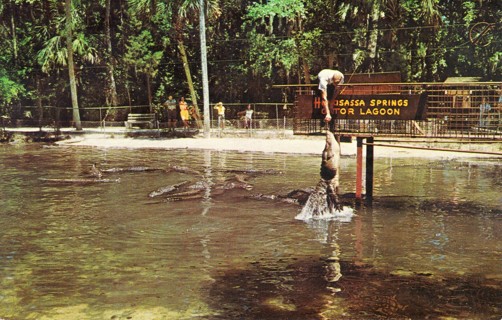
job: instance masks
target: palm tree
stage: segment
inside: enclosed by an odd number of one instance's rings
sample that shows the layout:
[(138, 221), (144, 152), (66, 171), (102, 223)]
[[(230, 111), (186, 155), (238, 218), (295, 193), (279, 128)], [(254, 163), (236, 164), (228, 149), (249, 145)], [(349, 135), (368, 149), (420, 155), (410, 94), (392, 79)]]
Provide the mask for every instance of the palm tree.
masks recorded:
[[(43, 48), (37, 54), (37, 59), (41, 67), (42, 72), (50, 73), (53, 67), (59, 65), (68, 67), (71, 96), (72, 103), (73, 119), (77, 131), (82, 129), (80, 119), (76, 81), (74, 55), (83, 60), (93, 63), (97, 61), (97, 56), (96, 49), (89, 45), (88, 40), (82, 32), (75, 33), (74, 27), (77, 25), (75, 11), (71, 9), (73, 5), (72, 0), (65, 0), (64, 5), (65, 14), (65, 19), (56, 16), (48, 21), (52, 24), (47, 28), (43, 28), (49, 30), (51, 27), (59, 33), (49, 38), (43, 43)], [(55, 14), (58, 15), (59, 3), (55, 1), (49, 1), (49, 5)], [(64, 27), (58, 24), (65, 21)], [(50, 32), (43, 31), (48, 34)]]
[(111, 106), (117, 106), (118, 102), (115, 79), (114, 76), (115, 63), (114, 62), (112, 50), (111, 33), (110, 27), (111, 7), (111, 0), (106, 0), (105, 29), (105, 37), (107, 56), (108, 77), (109, 85), (109, 97)]
[[(200, 113), (197, 101), (197, 95), (193, 83), (190, 69), (188, 56), (185, 45), (185, 29), (189, 22), (189, 17), (198, 17), (198, 13), (200, 10), (200, 4), (199, 0), (179, 0), (171, 2), (171, 7), (173, 11), (174, 25), (176, 33), (176, 39), (178, 48), (183, 65), (189, 88), (191, 98), (198, 118), (200, 119)], [(207, 18), (214, 18), (220, 15), (220, 11), (218, 2), (214, 0), (208, 0), (206, 2)], [(199, 122), (198, 125), (200, 127)]]
[(73, 57), (73, 46), (72, 23), (72, 15), (71, 10), (72, 4), (72, 0), (65, 0), (66, 31), (67, 62), (69, 74), (71, 96), (73, 115), (73, 121), (77, 130), (82, 130), (82, 128), (78, 104), (77, 88), (76, 85), (74, 64)]

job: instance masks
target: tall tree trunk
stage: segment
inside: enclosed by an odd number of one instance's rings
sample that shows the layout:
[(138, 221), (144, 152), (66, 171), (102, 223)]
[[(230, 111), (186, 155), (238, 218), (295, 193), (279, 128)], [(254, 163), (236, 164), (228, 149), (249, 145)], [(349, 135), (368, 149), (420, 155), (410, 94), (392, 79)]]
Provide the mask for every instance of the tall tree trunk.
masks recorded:
[(331, 68), (338, 67), (338, 63), (337, 58), (334, 52), (330, 52), (328, 53), (327, 62), (327, 66), (323, 67), (323, 69), (326, 68)]
[(149, 108), (149, 112), (151, 113), (153, 112), (152, 107), (152, 101), (151, 84), (150, 75), (147, 73), (145, 73), (147, 85), (147, 96)]
[(11, 10), (11, 22), (12, 42), (13, 49), (14, 61), (17, 66), (18, 54), (17, 33), (16, 31), (15, 18), (14, 19), (15, 14), (14, 9), (14, 5), (12, 1), (11, 2), (10, 6)]
[(71, 96), (73, 115), (73, 119), (75, 126), (77, 130), (82, 130), (82, 126), (81, 124), (79, 110), (75, 74), (73, 56), (72, 26), (71, 7), (71, 0), (65, 0), (66, 26), (66, 41), (68, 56), (68, 66), (70, 85)]
[(378, 1), (374, 1), (369, 18), (368, 39), (367, 48), (369, 52), (369, 71), (374, 72), (376, 69), (376, 60), (378, 41), (378, 29), (380, 10), (380, 6)]
[(193, 105), (195, 108), (195, 110), (197, 118), (197, 125), (199, 129), (201, 126), (199, 122), (200, 116), (200, 114), (197, 101), (196, 92), (194, 88), (189, 65), (188, 58), (183, 41), (182, 36), (179, 36), (178, 41), (178, 47), (182, 61), (188, 84), (191, 98), (192, 100)]
[[(304, 76), (305, 82), (307, 84), (311, 84), (310, 71), (309, 65), (305, 59), (302, 59), (302, 64)], [(301, 81), (298, 82), (301, 83)]]
[(204, 126), (204, 135), (206, 138), (210, 138), (210, 126), (209, 91), (208, 76), (207, 59), (206, 36), (205, 11), (204, 0), (199, 0), (200, 7), (199, 16), (199, 24), (201, 55), (202, 76), (203, 92), (203, 104)]
[(40, 80), (38, 74), (37, 76), (36, 82), (37, 94), (37, 105), (39, 112), (39, 120), (38, 118), (39, 126), (39, 131), (42, 131), (43, 113), (42, 98), (42, 94), (40, 84)]
[(109, 99), (111, 106), (117, 106), (118, 104), (116, 85), (114, 77), (114, 61), (112, 52), (111, 33), (110, 26), (111, 4), (111, 0), (106, 0), (106, 7), (105, 30), (105, 36), (106, 40), (108, 65), (107, 64), (108, 70)]
[(125, 84), (128, 98), (129, 113), (133, 112), (132, 111), (132, 101), (130, 89), (129, 82), (127, 79)]

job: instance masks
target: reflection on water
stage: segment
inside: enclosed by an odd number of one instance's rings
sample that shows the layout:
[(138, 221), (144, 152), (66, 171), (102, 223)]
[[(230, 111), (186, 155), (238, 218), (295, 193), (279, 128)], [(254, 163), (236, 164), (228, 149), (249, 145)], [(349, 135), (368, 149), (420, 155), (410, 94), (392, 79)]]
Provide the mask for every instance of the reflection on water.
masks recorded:
[[(36, 146), (0, 146), (1, 207), (0, 212), (0, 318), (11, 319), (250, 319), (368, 319), (445, 317), (477, 319), (499, 318), (502, 313), (502, 162), (495, 160), (436, 161), (415, 159), (375, 159), (375, 200), (372, 206), (356, 208), (350, 220), (317, 220), (306, 222), (294, 220), (301, 208), (287, 203), (249, 199), (250, 193), (285, 194), (294, 189), (316, 186), (319, 176), (319, 157), (206, 151), (112, 150)], [(213, 186), (227, 180), (234, 169), (279, 170), (283, 175), (258, 175), (248, 178), (254, 190), (232, 189), (219, 192), (213, 188), (205, 188), (200, 198), (183, 201), (166, 201), (161, 197), (149, 198), (149, 192), (185, 181), (193, 183), (202, 180)], [(203, 173), (203, 178), (186, 173), (157, 171), (110, 173), (104, 177), (121, 180), (117, 183), (67, 184), (44, 181), (39, 178), (84, 178), (93, 162), (104, 168), (139, 166), (166, 168), (173, 165), (185, 166)], [(355, 159), (342, 159), (341, 193), (353, 192)]]

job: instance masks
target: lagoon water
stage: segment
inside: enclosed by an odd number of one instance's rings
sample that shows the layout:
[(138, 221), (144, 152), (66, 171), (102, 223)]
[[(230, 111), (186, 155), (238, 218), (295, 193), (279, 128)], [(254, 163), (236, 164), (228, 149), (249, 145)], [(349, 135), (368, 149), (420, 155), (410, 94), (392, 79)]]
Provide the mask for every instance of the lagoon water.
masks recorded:
[[(375, 160), (375, 199), (371, 206), (354, 207), (354, 215), (348, 219), (302, 221), (295, 219), (301, 208), (292, 204), (248, 198), (252, 194), (285, 194), (291, 190), (315, 186), (319, 178), (320, 156), (181, 150), (140, 150), (81, 148), (34, 145), (21, 146), (3, 145), (0, 150), (0, 319), (363, 319), (414, 318), (500, 319), (502, 312), (502, 161), (486, 159), (439, 160), (387, 158)], [(183, 201), (164, 201), (162, 197), (150, 198), (147, 194), (163, 186), (202, 179), (216, 184), (233, 175), (226, 170), (282, 170), (282, 175), (259, 175), (249, 180), (254, 190), (234, 189), (222, 194), (208, 189), (202, 198)], [(112, 173), (105, 176), (120, 182), (80, 184), (43, 181), (56, 178), (83, 179), (93, 162), (104, 168), (139, 166), (166, 168), (171, 165), (186, 166), (203, 173), (203, 178), (184, 173), (163, 171)], [(342, 158), (341, 193), (354, 192), (355, 162), (354, 158)]]

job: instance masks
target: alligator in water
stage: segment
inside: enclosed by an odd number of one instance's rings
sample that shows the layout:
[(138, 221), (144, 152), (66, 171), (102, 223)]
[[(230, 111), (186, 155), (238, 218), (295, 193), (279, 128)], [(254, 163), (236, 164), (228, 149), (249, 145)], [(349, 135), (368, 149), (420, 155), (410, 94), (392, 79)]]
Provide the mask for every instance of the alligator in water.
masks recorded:
[(101, 173), (115, 173), (134, 172), (141, 172), (162, 171), (167, 171), (166, 169), (153, 167), (135, 166), (130, 167), (116, 168), (100, 169)]
[(229, 190), (238, 189), (250, 190), (254, 187), (247, 183), (232, 179), (228, 179), (222, 183), (218, 183), (214, 184), (197, 182), (194, 184), (190, 185), (185, 189), (181, 188), (178, 192), (168, 193), (165, 199), (167, 201), (178, 201), (195, 199), (204, 198), (207, 190), (211, 190), (211, 196), (215, 196), (220, 195), (224, 193)]
[(283, 195), (267, 194), (263, 194), (259, 193), (250, 195), (249, 198), (253, 199), (262, 200), (270, 200), (299, 205), (304, 205), (314, 190), (313, 188), (308, 188), (304, 189), (296, 189), (288, 193)]
[(253, 199), (272, 200), (283, 202), (296, 204), (304, 206), (308, 206), (314, 215), (321, 215), (325, 212), (335, 212), (333, 210), (342, 211), (342, 204), (338, 195), (339, 189), (340, 159), (340, 147), (338, 142), (329, 130), (326, 134), (326, 140), (325, 147), (322, 153), (320, 175), (321, 179), (315, 188), (300, 189), (294, 190), (284, 195), (277, 195), (255, 194), (249, 197)]
[(183, 182), (173, 185), (165, 186), (158, 189), (149, 193), (149, 197), (151, 197), (151, 198), (160, 196), (164, 194), (167, 194), (174, 191), (179, 189), (181, 187), (188, 184), (190, 182), (188, 181), (183, 181)]
[(98, 168), (97, 168), (96, 164), (93, 164), (91, 168), (90, 173), (91, 175), (98, 178), (99, 180), (102, 176), (102, 173), (100, 169)]
[(210, 190), (212, 196), (218, 195), (222, 194), (228, 190), (237, 189), (251, 190), (254, 185), (249, 184), (242, 175), (236, 175), (235, 177), (227, 179), (219, 183), (212, 183), (202, 180), (191, 183), (187, 181), (177, 184), (162, 187), (150, 193), (149, 197), (155, 197), (164, 196), (164, 200), (169, 201), (179, 201), (197, 199), (205, 197), (206, 191)]
[[(301, 205), (306, 205), (309, 201), (309, 206), (314, 207), (313, 212), (317, 212), (321, 213), (325, 211), (341, 210), (342, 205), (338, 195), (339, 186), (340, 152), (340, 145), (331, 132), (326, 132), (326, 143), (322, 155), (320, 174), (321, 178), (316, 187), (312, 188), (294, 190), (284, 195), (277, 195), (255, 194), (249, 196), (249, 198), (256, 199), (272, 200)], [(256, 176), (262, 174), (282, 174), (282, 172), (273, 169), (261, 170), (248, 169), (250, 170), (226, 170), (224, 171), (236, 174), (233, 178), (228, 179), (221, 183), (209, 183), (203, 180), (190, 184), (186, 182), (157, 189), (149, 194), (150, 197), (165, 196), (165, 201), (178, 201), (204, 198), (207, 190), (211, 190), (211, 196), (222, 194), (227, 190), (238, 189), (250, 190), (254, 187), (248, 183), (247, 178)], [(188, 172), (193, 173), (196, 171), (190, 170), (181, 170), (178, 168), (177, 172)]]
[(258, 170), (254, 169), (249, 169), (245, 170), (225, 170), (226, 172), (233, 173), (251, 175), (253, 176), (258, 175), (277, 175), (284, 174), (282, 173), (284, 172), (273, 169)]
[[(167, 173), (171, 172), (175, 172), (189, 174), (198, 176), (202, 176), (201, 172), (190, 168), (176, 165), (173, 165), (166, 168), (151, 167), (141, 166), (121, 167), (117, 167), (104, 169), (100, 169), (101, 174), (106, 173), (116, 173), (137, 172), (146, 172), (159, 171)], [(95, 171), (97, 170), (94, 164)]]
[(340, 156), (340, 146), (338, 142), (335, 138), (332, 132), (328, 131), (326, 133), (326, 140), (325, 147), (322, 153), (322, 157), (320, 173), (321, 179), (317, 189), (325, 188), (327, 206), (330, 211), (336, 210), (340, 211), (341, 209), (340, 202), (338, 198), (339, 184)]
[(173, 165), (169, 167), (170, 168), (166, 171), (172, 171), (182, 173), (189, 174), (197, 176), (202, 176), (202, 174), (200, 171), (194, 170), (190, 168), (181, 166)]
[(107, 183), (120, 182), (120, 179), (114, 179), (92, 178), (40, 178), (38, 179), (45, 182), (58, 183), (65, 183), (78, 184), (103, 183)]

